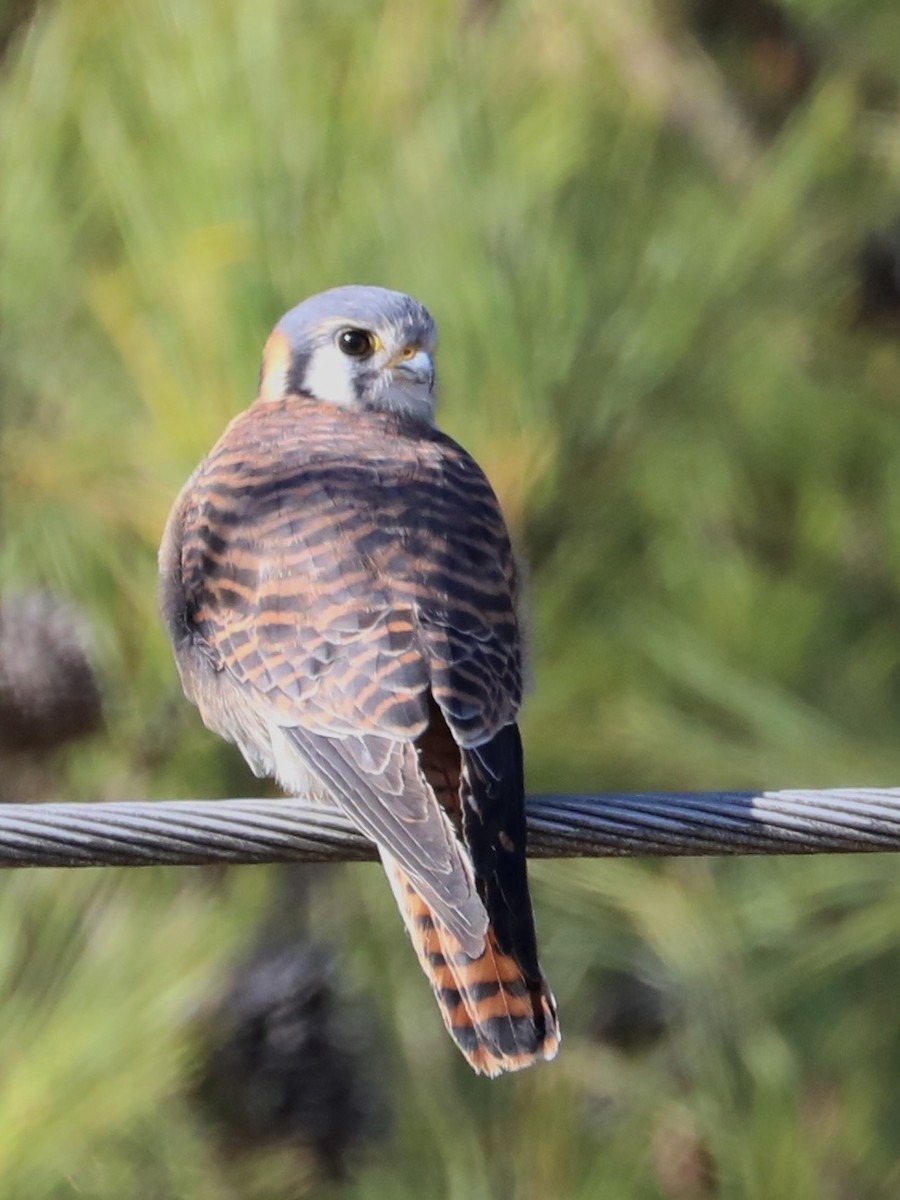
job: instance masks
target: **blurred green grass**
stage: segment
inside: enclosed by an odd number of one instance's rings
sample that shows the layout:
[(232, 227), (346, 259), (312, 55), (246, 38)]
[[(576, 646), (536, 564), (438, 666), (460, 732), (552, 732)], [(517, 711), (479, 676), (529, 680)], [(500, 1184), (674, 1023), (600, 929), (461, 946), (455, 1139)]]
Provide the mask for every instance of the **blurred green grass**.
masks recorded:
[[(185, 707), (154, 608), (155, 548), (173, 495), (229, 417), (252, 399), (260, 345), (280, 312), (305, 294), (342, 281), (381, 282), (419, 295), (440, 323), (441, 422), (484, 463), (530, 563), (535, 685), (524, 721), (531, 787), (559, 790), (896, 784), (900, 779), (900, 520), (900, 340), (856, 321), (859, 246), (896, 215), (900, 136), (896, 104), (900, 40), (891, 3), (783, 6), (819, 49), (820, 69), (774, 133), (756, 128), (732, 93), (728, 68), (696, 43), (690, 5), (573, 0), (461, 5), (444, 0), (288, 4), (285, 0), (60, 0), (42, 6), (7, 54), (0, 80), (0, 514), (3, 587), (46, 584), (78, 600), (91, 617), (108, 689), (108, 733), (59, 759), (56, 788), (68, 798), (238, 794), (257, 784)], [(470, 1076), (446, 1039), (377, 869), (341, 868), (322, 885), (312, 919), (316, 934), (339, 946), (350, 981), (375, 1004), (392, 1065), (395, 1129), (342, 1192), (361, 1197), (760, 1197), (893, 1197), (900, 1182), (898, 885), (893, 861), (880, 858), (800, 862), (541, 864), (532, 870), (544, 962), (561, 1004), (565, 1038), (557, 1064), (489, 1085)], [(291, 1162), (236, 1177), (188, 1103), (193, 1020), (268, 910), (272, 873), (235, 870), (212, 887), (184, 872), (9, 875), (0, 887), (0, 1197), (314, 1196), (323, 1187)], [(663, 1040), (636, 1056), (596, 1040), (591, 1022), (611, 971), (660, 979), (679, 1014)]]

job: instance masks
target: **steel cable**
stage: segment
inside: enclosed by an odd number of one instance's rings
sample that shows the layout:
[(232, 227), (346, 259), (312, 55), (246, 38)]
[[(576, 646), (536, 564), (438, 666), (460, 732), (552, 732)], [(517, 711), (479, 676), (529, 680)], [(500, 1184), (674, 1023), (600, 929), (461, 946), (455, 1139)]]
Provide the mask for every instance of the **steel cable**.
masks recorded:
[[(535, 795), (528, 799), (529, 855), (540, 858), (651, 855), (726, 855), (870, 852), (900, 850), (900, 789), (847, 789), (734, 792), (556, 795)], [(336, 810), (300, 800), (231, 799), (186, 801), (18, 804), (0, 805), (0, 867), (68, 866), (131, 866), (357, 860), (375, 859), (375, 848)]]

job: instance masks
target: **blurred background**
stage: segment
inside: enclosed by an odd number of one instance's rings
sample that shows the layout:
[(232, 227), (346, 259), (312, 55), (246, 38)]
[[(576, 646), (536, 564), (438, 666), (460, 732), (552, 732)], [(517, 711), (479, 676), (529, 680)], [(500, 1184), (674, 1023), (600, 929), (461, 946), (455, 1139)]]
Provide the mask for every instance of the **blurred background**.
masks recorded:
[[(0, 27), (0, 800), (258, 795), (236, 752), (207, 732), (183, 698), (155, 608), (155, 553), (167, 510), (189, 471), (254, 392), (261, 345), (280, 313), (305, 295), (340, 282), (377, 282), (421, 297), (440, 325), (441, 421), (487, 468), (530, 567), (534, 681), (524, 727), (531, 790), (900, 785), (900, 23), (892, 0), (4, 0)], [(10, 873), (0, 879), (0, 1199), (279, 1200), (308, 1196), (375, 1198), (871, 1200), (900, 1194), (900, 882), (894, 858), (537, 863), (531, 869), (543, 962), (559, 1001), (565, 1038), (557, 1063), (490, 1083), (472, 1076), (448, 1039), (377, 866)]]

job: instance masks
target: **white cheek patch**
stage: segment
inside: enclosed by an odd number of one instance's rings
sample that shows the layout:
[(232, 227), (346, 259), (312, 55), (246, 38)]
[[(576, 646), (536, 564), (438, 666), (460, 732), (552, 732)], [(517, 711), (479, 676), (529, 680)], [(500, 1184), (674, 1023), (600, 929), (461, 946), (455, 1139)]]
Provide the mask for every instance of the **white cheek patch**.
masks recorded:
[(350, 407), (356, 405), (358, 401), (354, 384), (353, 361), (344, 354), (333, 343), (316, 347), (311, 357), (304, 379), (304, 390), (318, 400), (344, 407)]

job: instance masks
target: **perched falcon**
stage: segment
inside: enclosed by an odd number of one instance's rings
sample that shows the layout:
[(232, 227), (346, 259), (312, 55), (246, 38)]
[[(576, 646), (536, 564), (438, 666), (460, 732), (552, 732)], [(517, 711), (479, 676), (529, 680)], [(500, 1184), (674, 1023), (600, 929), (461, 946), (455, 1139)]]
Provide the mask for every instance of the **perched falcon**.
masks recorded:
[(522, 692), (522, 636), (516, 610), (516, 567), (498, 502), (482, 471), (461, 447), (434, 427), (434, 323), (428, 312), (409, 296), (375, 287), (347, 286), (313, 296), (284, 315), (265, 345), (258, 399), (233, 422), (184, 487), (170, 515), (160, 551), (161, 605), (184, 689), (208, 727), (237, 744), (257, 775), (273, 775), (289, 793), (332, 800), (377, 846), (403, 917), (450, 1034), (474, 1070), (492, 1076), (555, 1056), (559, 1039), (554, 1000), (540, 972), (527, 880), (522, 749), (516, 719)]

